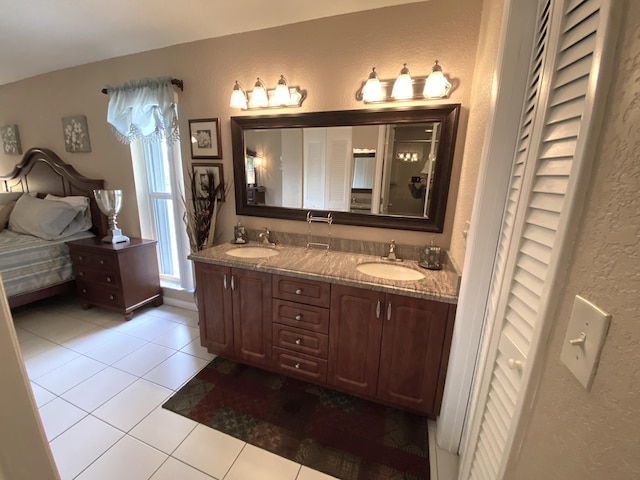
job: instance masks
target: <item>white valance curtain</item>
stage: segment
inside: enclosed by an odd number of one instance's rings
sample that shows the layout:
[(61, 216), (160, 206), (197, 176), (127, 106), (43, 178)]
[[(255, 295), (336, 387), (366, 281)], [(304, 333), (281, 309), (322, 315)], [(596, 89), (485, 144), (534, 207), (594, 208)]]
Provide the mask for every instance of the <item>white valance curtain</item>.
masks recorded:
[(130, 81), (118, 87), (106, 87), (110, 97), (108, 107), (107, 120), (116, 136), (122, 143), (129, 144), (133, 141), (140, 138), (147, 140), (163, 139), (170, 144), (179, 140), (177, 105), (177, 96), (172, 86), (171, 77), (159, 77)]

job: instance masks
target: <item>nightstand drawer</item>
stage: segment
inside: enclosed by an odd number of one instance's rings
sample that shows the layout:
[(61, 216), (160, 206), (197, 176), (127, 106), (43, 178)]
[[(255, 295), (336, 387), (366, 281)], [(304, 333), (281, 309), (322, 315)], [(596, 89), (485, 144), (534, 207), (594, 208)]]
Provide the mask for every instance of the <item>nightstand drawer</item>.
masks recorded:
[(80, 281), (76, 281), (78, 294), (84, 299), (91, 303), (95, 303), (101, 305), (118, 307), (123, 308), (124, 306), (124, 300), (121, 292), (105, 288), (99, 285), (84, 282)]
[(272, 279), (273, 291), (273, 297), (323, 307), (328, 307), (330, 302), (330, 283), (320, 282), (293, 277), (277, 275), (273, 275)]
[(274, 366), (280, 371), (288, 375), (294, 376), (308, 380), (325, 383), (327, 375), (327, 361), (302, 354), (292, 352), (275, 347), (273, 347), (273, 354)]
[(113, 271), (117, 269), (117, 260), (114, 255), (94, 253), (92, 252), (88, 253), (84, 251), (78, 251), (72, 248), (71, 251), (71, 256), (73, 264), (81, 268), (84, 266), (86, 268), (88, 267), (96, 269)]
[(305, 354), (321, 358), (326, 359), (328, 354), (328, 335), (303, 330), (275, 323), (273, 325), (273, 343), (274, 347), (278, 347)]
[(76, 279), (84, 282), (100, 284), (107, 286), (120, 287), (119, 275), (114, 272), (90, 270), (88, 269), (78, 269), (74, 268), (74, 272)]
[(273, 299), (273, 322), (284, 324), (320, 333), (328, 334), (329, 326), (329, 309), (278, 299)]

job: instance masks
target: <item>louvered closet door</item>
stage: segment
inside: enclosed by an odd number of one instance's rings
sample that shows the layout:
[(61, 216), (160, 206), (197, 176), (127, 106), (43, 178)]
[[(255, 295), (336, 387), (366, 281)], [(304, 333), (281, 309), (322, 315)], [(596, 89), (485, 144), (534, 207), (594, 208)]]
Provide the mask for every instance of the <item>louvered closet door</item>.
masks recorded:
[(543, 323), (552, 311), (553, 292), (558, 265), (574, 199), (585, 157), (584, 151), (591, 125), (604, 35), (609, 20), (610, 2), (606, 0), (541, 1), (538, 9), (536, 37), (533, 45), (527, 96), (521, 115), (519, 144), (514, 155), (509, 194), (505, 207), (500, 242), (497, 253), (487, 318), (491, 336), (484, 370), (480, 374), (477, 400), (473, 411), (459, 478), (494, 480), (502, 478), (531, 372), (529, 363), (536, 352)]

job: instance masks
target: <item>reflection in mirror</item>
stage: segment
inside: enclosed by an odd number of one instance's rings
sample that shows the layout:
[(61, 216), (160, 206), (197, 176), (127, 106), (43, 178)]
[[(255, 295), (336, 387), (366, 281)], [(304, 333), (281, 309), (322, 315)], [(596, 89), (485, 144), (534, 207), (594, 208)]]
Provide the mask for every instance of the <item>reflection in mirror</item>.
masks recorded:
[(308, 211), (332, 211), (336, 223), (431, 231), (442, 231), (458, 115), (459, 105), (448, 105), (443, 107), (313, 113), (296, 115), (253, 117), (231, 117), (237, 214), (304, 220)]

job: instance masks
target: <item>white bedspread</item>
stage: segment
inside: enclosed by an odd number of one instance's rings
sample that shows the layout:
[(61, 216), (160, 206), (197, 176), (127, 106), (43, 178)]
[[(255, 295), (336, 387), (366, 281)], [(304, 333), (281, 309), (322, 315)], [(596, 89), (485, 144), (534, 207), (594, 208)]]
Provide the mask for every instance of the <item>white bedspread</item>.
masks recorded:
[(81, 232), (62, 240), (48, 241), (33, 236), (20, 234), (5, 229), (0, 234), (0, 271), (7, 296), (11, 296), (29, 292), (68, 281), (73, 278), (71, 262), (68, 249), (65, 242), (94, 236), (89, 232)]

